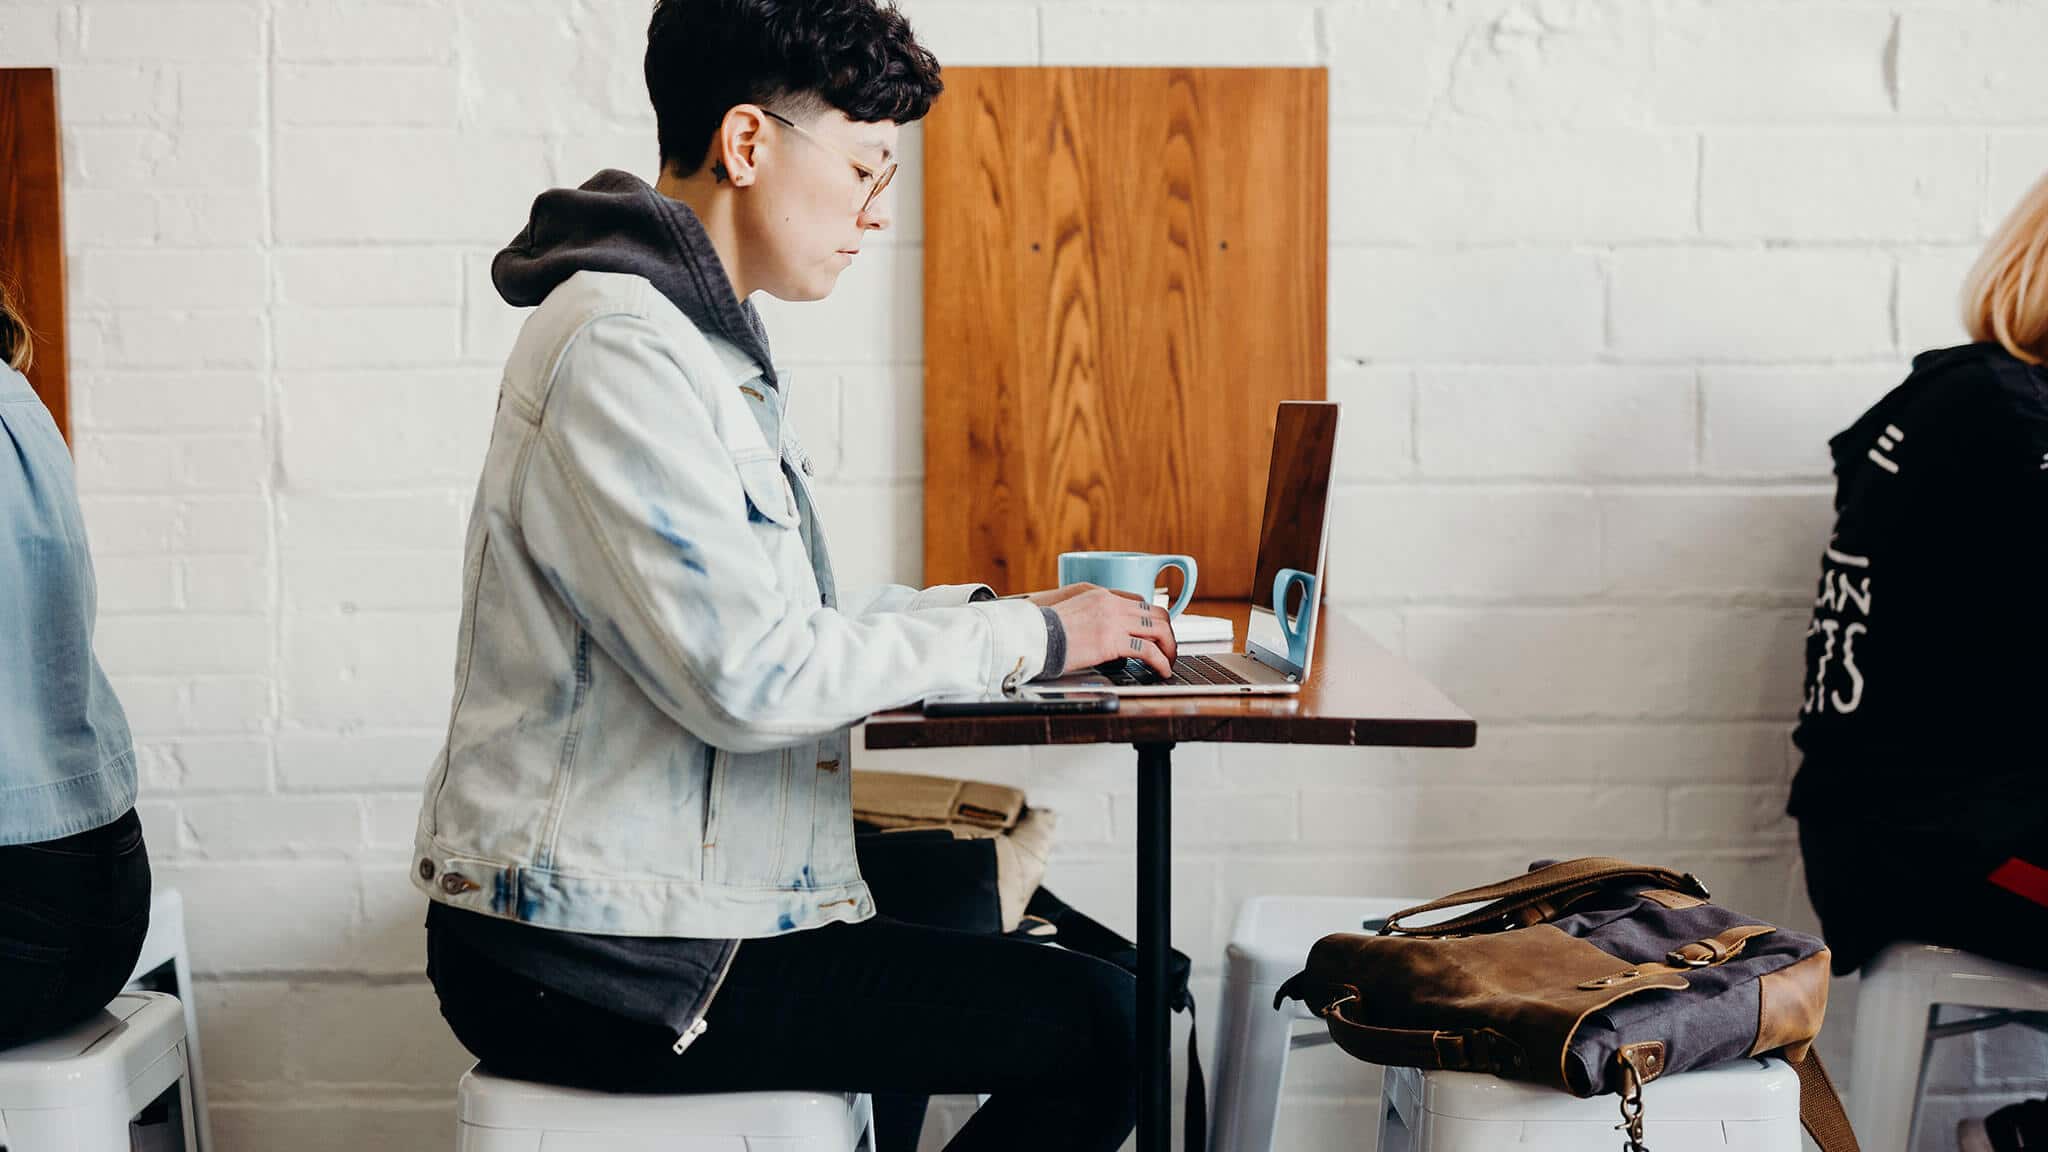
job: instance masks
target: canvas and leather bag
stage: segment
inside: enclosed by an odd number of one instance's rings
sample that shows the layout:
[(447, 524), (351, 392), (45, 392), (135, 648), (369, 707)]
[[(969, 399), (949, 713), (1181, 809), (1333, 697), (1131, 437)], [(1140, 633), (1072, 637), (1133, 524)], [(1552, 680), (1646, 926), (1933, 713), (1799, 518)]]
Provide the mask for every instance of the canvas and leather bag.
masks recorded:
[[(1747, 1056), (1781, 1055), (1800, 1075), (1802, 1120), (1823, 1152), (1858, 1152), (1845, 1113), (1811, 1045), (1823, 1022), (1828, 988), (1830, 954), (1817, 937), (1772, 926), (1710, 902), (1706, 887), (1690, 874), (1606, 858), (1585, 858), (1536, 866), (1524, 875), (1445, 896), (1390, 917), (1376, 934), (1338, 932), (1315, 943), (1303, 970), (1283, 984), (1274, 1003), (1298, 998), (1325, 1022), (1334, 1041), (1358, 1059), (1381, 1065), (1482, 1072), (1556, 1087), (1581, 1097), (1613, 1092), (1620, 1096), (1626, 1150), (1647, 1152), (1641, 1087), (1663, 1076)], [(1475, 905), (1475, 909), (1421, 925), (1411, 919)]]
[(852, 785), (852, 805), (856, 823), (878, 829), (881, 837), (860, 848), (864, 873), (871, 858), (879, 862), (888, 854), (887, 838), (894, 832), (943, 830), (957, 840), (986, 840), (993, 846), (1001, 932), (1018, 931), (1030, 900), (1044, 880), (1057, 825), (1056, 812), (1029, 806), (1022, 790), (999, 785), (904, 773), (854, 771)]

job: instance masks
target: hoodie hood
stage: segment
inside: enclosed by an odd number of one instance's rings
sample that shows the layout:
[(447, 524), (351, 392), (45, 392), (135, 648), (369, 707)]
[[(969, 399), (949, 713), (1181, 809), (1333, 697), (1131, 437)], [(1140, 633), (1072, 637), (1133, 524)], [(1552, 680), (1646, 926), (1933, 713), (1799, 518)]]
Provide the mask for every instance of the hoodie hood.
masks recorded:
[(666, 197), (631, 173), (606, 169), (575, 189), (551, 189), (535, 198), (527, 226), (493, 259), (492, 281), (503, 300), (516, 307), (534, 307), (570, 276), (582, 270), (633, 274), (645, 278), (703, 332), (718, 335), (754, 359), (768, 383), (779, 387), (762, 322), (752, 303), (740, 301), (700, 220), (686, 203)]

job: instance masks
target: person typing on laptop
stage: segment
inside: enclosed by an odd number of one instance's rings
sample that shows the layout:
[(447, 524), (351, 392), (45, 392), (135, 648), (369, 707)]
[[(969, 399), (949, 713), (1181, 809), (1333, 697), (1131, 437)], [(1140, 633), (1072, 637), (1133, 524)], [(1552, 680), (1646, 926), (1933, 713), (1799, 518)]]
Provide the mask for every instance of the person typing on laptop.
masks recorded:
[(735, 1091), (761, 1089), (990, 1094), (950, 1149), (1116, 1149), (1133, 1128), (1134, 987), (1122, 969), (1074, 952), (901, 924), (881, 917), (856, 865), (850, 790), (851, 727), (870, 713), (946, 691), (992, 691), (1129, 655), (1165, 674), (1177, 650), (1168, 616), (1144, 601), (1081, 585), (1002, 601), (981, 585), (838, 593), (803, 454), (785, 420), (787, 389), (750, 296), (821, 300), (872, 234), (886, 228), (899, 125), (922, 118), (941, 88), (938, 65), (897, 10), (869, 0), (662, 0), (654, 6), (643, 67), (659, 134), (660, 173), (653, 185), (617, 170), (537, 197), (527, 226), (493, 261), (492, 282), (509, 305), (533, 308), (510, 355), (469, 526), (453, 705), (445, 745), (426, 783), (410, 873), (429, 903), (427, 972), (457, 1039), (499, 1075), (612, 1090)]

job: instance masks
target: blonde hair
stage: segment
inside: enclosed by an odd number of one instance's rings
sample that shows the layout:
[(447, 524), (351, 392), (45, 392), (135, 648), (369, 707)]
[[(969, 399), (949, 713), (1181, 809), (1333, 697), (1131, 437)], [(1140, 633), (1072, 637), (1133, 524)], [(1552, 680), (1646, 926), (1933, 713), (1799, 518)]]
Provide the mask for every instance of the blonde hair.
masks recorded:
[(0, 278), (0, 363), (17, 371), (26, 371), (32, 361), (32, 349), (30, 331), (17, 309), (5, 278)]
[(2048, 361), (2048, 175), (2043, 175), (1998, 229), (1970, 274), (1963, 293), (1963, 319), (1973, 341), (1996, 341), (2015, 357), (2032, 365)]

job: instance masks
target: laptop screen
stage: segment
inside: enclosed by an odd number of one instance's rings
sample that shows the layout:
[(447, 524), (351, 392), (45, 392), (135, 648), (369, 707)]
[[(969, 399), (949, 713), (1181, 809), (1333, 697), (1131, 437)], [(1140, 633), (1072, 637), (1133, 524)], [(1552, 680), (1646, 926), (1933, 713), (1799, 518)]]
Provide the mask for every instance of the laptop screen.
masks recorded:
[[(1295, 660), (1276, 613), (1305, 614), (1305, 625), (1312, 631), (1315, 618), (1310, 610), (1320, 600), (1328, 499), (1336, 440), (1339, 405), (1333, 402), (1288, 401), (1279, 406), (1265, 498), (1255, 575), (1251, 593), (1253, 609), (1248, 636), (1252, 654), (1308, 670), (1308, 650), (1296, 644)], [(1313, 578), (1313, 584), (1296, 578), (1289, 584), (1285, 605), (1274, 604), (1275, 578), (1290, 569)]]

